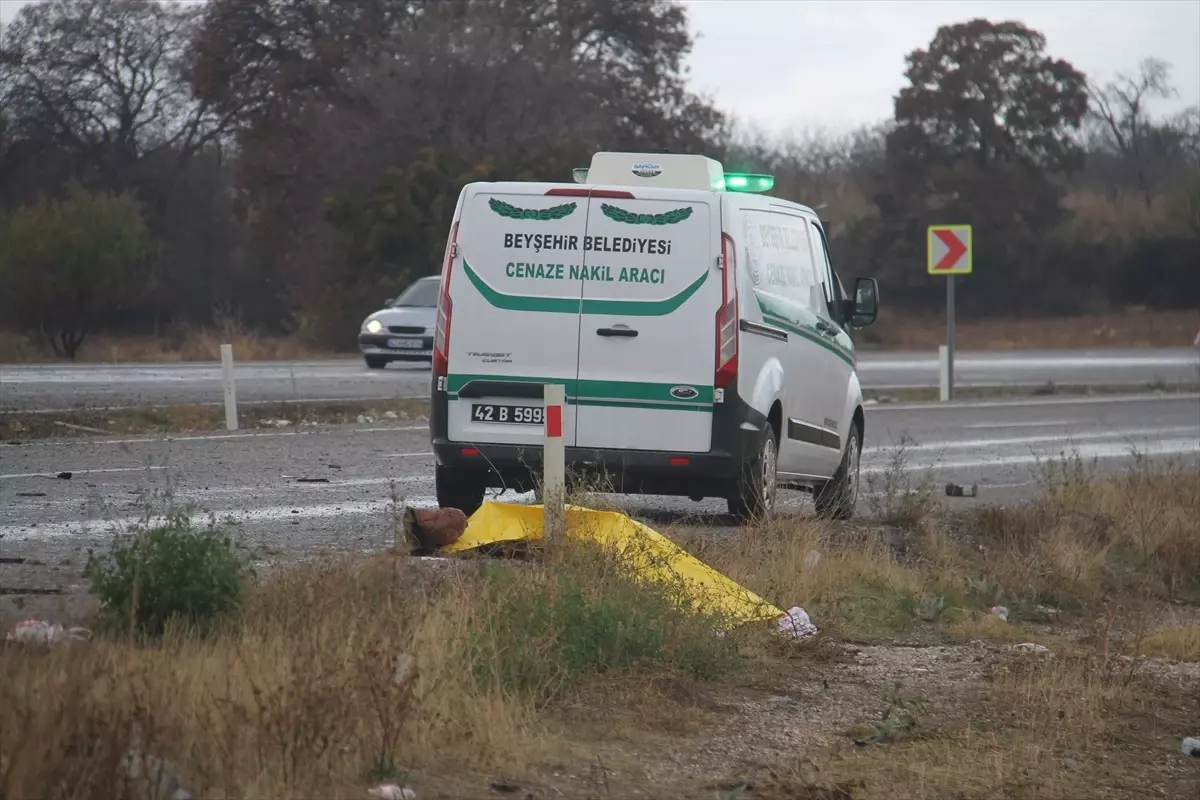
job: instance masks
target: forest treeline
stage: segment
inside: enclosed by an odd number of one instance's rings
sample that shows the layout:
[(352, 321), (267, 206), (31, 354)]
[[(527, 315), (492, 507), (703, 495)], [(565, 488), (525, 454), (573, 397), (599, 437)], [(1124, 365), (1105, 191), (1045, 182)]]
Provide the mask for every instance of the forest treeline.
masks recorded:
[(351, 343), (360, 318), (416, 277), (438, 272), (456, 196), (464, 182), (483, 179), (565, 180), (597, 150), (666, 150), (711, 155), (733, 169), (775, 174), (774, 194), (813, 206), (831, 227), (833, 256), (844, 277), (875, 275), (888, 306), (922, 314), (942, 303), (942, 284), (924, 273), (926, 225), (968, 221), (974, 226), (975, 272), (958, 293), (964, 314), (1064, 316), (1138, 305), (1164, 309), (1200, 307), (1200, 112), (1194, 107), (1170, 117), (1156, 113), (1156, 101), (1173, 96), (1170, 65), (1148, 57), (1110, 75), (1087, 76), (1047, 51), (1044, 36), (1018, 23), (977, 19), (940, 28), (926, 47), (911, 52), (892, 118), (850, 134), (822, 134), (820, 108), (809, 111), (807, 133), (773, 138), (751, 130), (690, 90), (683, 68), (691, 43), (685, 6), (670, 0), (215, 0), (197, 6), (139, 0), (50, 0), (25, 6), (0, 35), (0, 328), (29, 333), (70, 357), (89, 332), (150, 333), (230, 321), (331, 346)]

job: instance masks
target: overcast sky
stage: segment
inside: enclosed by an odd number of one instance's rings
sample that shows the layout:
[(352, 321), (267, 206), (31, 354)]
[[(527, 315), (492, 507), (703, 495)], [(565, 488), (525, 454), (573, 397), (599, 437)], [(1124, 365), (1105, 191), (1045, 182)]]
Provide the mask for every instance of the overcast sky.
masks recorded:
[(1179, 99), (1158, 102), (1156, 108), (1168, 113), (1200, 102), (1200, 0), (1037, 0), (840, 0), (686, 0), (698, 38), (690, 62), (694, 87), (712, 96), (721, 107), (770, 131), (809, 127), (839, 129), (891, 117), (893, 97), (903, 85), (904, 56), (914, 49), (926, 47), (939, 26), (981, 17), (995, 21), (1016, 20), (1045, 34), (1050, 55), (1065, 59), (1092, 78), (1106, 80), (1118, 71), (1134, 71), (1140, 59), (1152, 56), (1171, 62)]
[[(983, 16), (994, 21), (1017, 20), (1046, 34), (1050, 54), (1068, 60), (1092, 78), (1107, 80), (1118, 71), (1134, 71), (1140, 59), (1152, 56), (1171, 62), (1179, 98), (1156, 103), (1157, 111), (1167, 114), (1200, 102), (1200, 0), (687, 0), (697, 41), (689, 61), (693, 86), (730, 113), (771, 133), (803, 128), (841, 130), (890, 117), (892, 98), (903, 84), (904, 56), (913, 49), (927, 46), (939, 26)], [(9, 21), (26, 0), (0, 0), (0, 20)]]

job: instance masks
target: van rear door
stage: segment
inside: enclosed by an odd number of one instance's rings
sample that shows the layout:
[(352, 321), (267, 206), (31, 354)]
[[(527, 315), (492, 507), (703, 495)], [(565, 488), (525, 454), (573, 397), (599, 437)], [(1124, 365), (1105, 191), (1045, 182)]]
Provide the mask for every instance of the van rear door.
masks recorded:
[(718, 267), (720, 217), (713, 194), (691, 190), (640, 188), (634, 192), (593, 188), (588, 203), (579, 339), (579, 363), (576, 408), (576, 446), (585, 448), (707, 453), (711, 446), (715, 366), (715, 322), (721, 302), (722, 277)]
[[(586, 232), (587, 198), (550, 196), (551, 184), (509, 183), (480, 183), (465, 187), (450, 280), (451, 314), (447, 378), (447, 434), (450, 441), (541, 446), (543, 439), (542, 383), (563, 383), (568, 397), (576, 395), (581, 285), (578, 273), (583, 262), (583, 242)], [(563, 430), (566, 445), (574, 444), (574, 409), (568, 406)]]

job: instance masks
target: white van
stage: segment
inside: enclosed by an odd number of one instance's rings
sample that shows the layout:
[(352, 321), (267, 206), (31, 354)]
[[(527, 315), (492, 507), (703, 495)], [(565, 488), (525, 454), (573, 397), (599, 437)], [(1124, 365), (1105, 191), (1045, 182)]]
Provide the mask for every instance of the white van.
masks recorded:
[(778, 487), (812, 490), (820, 514), (850, 518), (857, 500), (864, 417), (851, 329), (875, 320), (879, 291), (875, 279), (860, 278), (850, 299), (830, 265), (822, 223), (808, 207), (757, 194), (773, 187), (771, 176), (726, 174), (718, 161), (698, 155), (599, 152), (587, 170), (575, 170), (575, 183), (477, 182), (463, 187), (449, 235), (441, 281), (434, 343), (431, 430), (438, 502), (470, 513), (481, 504), (486, 487), (532, 491), (540, 471), (543, 430), (542, 386), (562, 383), (567, 397), (564, 430), (568, 476), (598, 471), (615, 492), (727, 498), (730, 512), (744, 519), (773, 513)]

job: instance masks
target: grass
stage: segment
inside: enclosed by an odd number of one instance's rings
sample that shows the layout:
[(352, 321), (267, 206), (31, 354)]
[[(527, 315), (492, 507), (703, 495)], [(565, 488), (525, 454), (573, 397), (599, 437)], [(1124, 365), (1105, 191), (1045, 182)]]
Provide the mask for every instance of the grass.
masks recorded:
[[(1075, 317), (1017, 318), (1006, 317), (958, 320), (956, 342), (962, 350), (1070, 349), (1097, 347), (1189, 347), (1200, 327), (1200, 315), (1193, 311), (1154, 311), (1136, 308), (1112, 313)], [(95, 335), (86, 340), (76, 357), (78, 363), (159, 363), (220, 361), (220, 344), (231, 343), (237, 362), (304, 360), (357, 356), (353, 331), (349, 329), (345, 342), (316, 347), (298, 337), (262, 335), (234, 323), (216, 328), (187, 328), (156, 336)], [(934, 350), (945, 341), (945, 321), (884, 308), (877, 323), (855, 335), (864, 350)], [(61, 361), (44, 342), (23, 335), (0, 331), (0, 364), (43, 363)]]
[[(932, 504), (910, 509), (888, 523), (834, 524), (801, 517), (718, 531), (680, 524), (662, 529), (697, 555), (779, 606), (804, 606), (823, 632), (813, 640), (783, 641), (760, 626), (721, 635), (721, 620), (685, 614), (677, 594), (631, 581), (617, 558), (566, 543), (519, 562), (469, 558), (436, 566), (388, 553), (275, 569), (248, 587), (239, 612), (204, 633), (175, 624), (154, 642), (111, 633), (52, 652), (0, 650), (0, 796), (108, 795), (121, 756), (132, 747), (170, 759), (182, 782), (200, 797), (360, 796), (372, 781), (391, 777), (412, 786), (422, 799), (492, 797), (495, 781), (536, 797), (810, 798), (1193, 797), (1198, 765), (1178, 754), (1179, 737), (1192, 734), (1200, 703), (1194, 687), (1200, 658), (1200, 477), (1182, 468), (1141, 461), (1125, 475), (1104, 481), (1070, 460), (1042, 466), (1043, 497), (1025, 506), (948, 515)], [(1027, 641), (1045, 645), (1046, 654), (1014, 649)], [(988, 612), (997, 603), (1010, 609), (1008, 623)]]
[[(161, 336), (95, 334), (87, 338), (76, 355), (76, 363), (146, 363), (215, 362), (220, 360), (220, 344), (232, 344), (235, 361), (277, 361), (322, 359), (359, 354), (354, 344), (356, 331), (348, 330), (345, 346), (316, 347), (298, 337), (262, 335), (233, 323), (215, 328), (183, 328), (169, 331)], [(0, 363), (45, 363), (62, 361), (45, 342), (37, 338), (0, 330)]]
[[(225, 430), (224, 407), (219, 405), (180, 404), (104, 410), (69, 410), (50, 412), (12, 412), (0, 414), (0, 441), (26, 441), (51, 438), (74, 438), (91, 436), (213, 432)], [(425, 420), (428, 413), (428, 402), (424, 400), (397, 399), (354, 402), (296, 402), (240, 405), (238, 411), (239, 429), (283, 429), (301, 426), (363, 422), (369, 423)]]
[[(1072, 317), (1039, 317), (1023, 318), (1001, 317), (960, 320), (956, 322), (956, 347), (962, 350), (992, 350), (1187, 347), (1191, 345), (1200, 327), (1200, 315), (1195, 311), (1156, 311), (1135, 308), (1111, 313)], [(945, 320), (942, 315), (924, 316), (883, 308), (876, 324), (857, 333), (857, 341), (864, 350), (912, 350), (933, 351), (946, 342)]]

